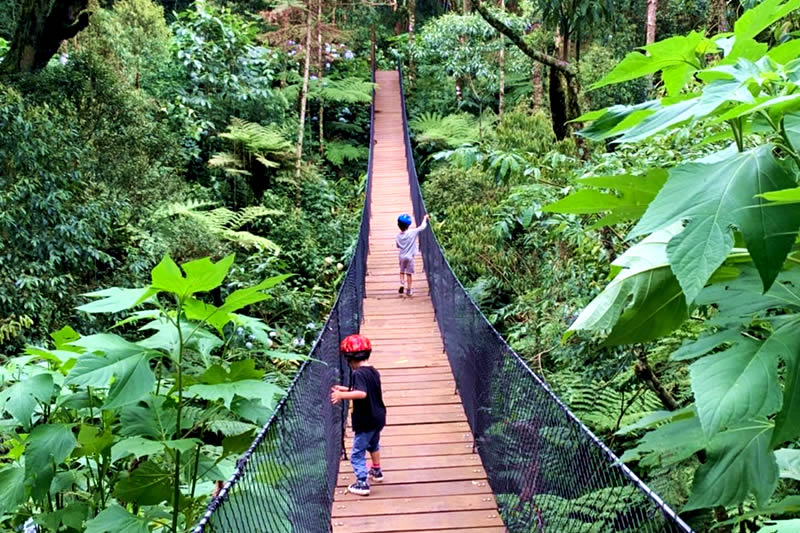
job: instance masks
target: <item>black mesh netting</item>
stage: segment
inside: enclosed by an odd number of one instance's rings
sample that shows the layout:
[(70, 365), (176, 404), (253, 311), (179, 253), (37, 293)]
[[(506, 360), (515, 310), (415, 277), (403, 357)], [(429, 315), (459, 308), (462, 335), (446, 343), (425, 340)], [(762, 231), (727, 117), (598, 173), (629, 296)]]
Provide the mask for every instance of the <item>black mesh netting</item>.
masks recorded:
[[(510, 532), (588, 533), (593, 532), (690, 532), (691, 528), (634, 474), (587, 428), (568, 409), (549, 388), (509, 346), (482, 314), (451, 270), (432, 231), (421, 233), (420, 245), (437, 320), (475, 442), (505, 523)], [(401, 95), (412, 200), (416, 219), (420, 220), (426, 212), (417, 177), (408, 131), (404, 97)]]
[[(320, 533), (329, 531), (332, 501), (342, 452), (347, 409), (346, 401), (335, 406), (330, 403), (330, 389), (335, 384), (349, 385), (350, 376), (339, 354), (339, 342), (346, 336), (358, 332), (361, 323), (369, 232), (372, 155), (370, 151), (366, 195), (356, 247), (333, 308), (309, 355), (310, 359), (301, 366), (286, 395), (249, 449), (237, 463), (236, 470), (210, 505), (194, 532), (281, 533)], [(372, 145), (374, 112), (370, 110), (370, 145)]]

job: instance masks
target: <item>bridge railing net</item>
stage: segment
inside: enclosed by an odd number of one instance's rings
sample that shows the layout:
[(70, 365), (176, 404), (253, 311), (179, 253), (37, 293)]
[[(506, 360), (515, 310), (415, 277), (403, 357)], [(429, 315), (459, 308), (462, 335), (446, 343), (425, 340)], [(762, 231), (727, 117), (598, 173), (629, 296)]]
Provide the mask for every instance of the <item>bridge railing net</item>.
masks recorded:
[[(211, 503), (193, 532), (282, 533), (321, 533), (329, 531), (333, 497), (342, 453), (347, 410), (347, 402), (332, 406), (330, 399), (330, 389), (335, 384), (349, 385), (350, 374), (339, 354), (339, 342), (346, 336), (358, 332), (362, 319), (364, 288), (368, 250), (372, 164), (372, 153), (370, 149), (365, 199), (356, 247), (333, 308), (309, 355), (310, 359), (303, 363), (284, 398), (245, 454), (238, 460), (235, 472)], [(373, 139), (374, 106), (370, 111), (370, 147)]]
[[(420, 246), (437, 320), (469, 424), (505, 524), (510, 532), (599, 532), (692, 532), (675, 512), (626, 467), (565, 405), (510, 347), (484, 316), (453, 273), (434, 234), (430, 231), (422, 233)], [(403, 116), (411, 191), (415, 216), (419, 222), (426, 212), (417, 177), (409, 135), (403, 95)]]

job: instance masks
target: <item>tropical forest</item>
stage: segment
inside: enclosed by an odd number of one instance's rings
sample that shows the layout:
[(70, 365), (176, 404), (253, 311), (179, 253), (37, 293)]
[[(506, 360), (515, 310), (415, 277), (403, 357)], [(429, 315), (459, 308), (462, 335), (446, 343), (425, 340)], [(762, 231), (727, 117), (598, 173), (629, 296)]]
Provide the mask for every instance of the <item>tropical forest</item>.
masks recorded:
[[(118, 533), (419, 531), (800, 533), (800, 0), (0, 0), (0, 531)], [(331, 404), (329, 389), (352, 379), (338, 343), (360, 329), (372, 337), (373, 363), (382, 375), (388, 422), (421, 432), (418, 441), (387, 426), (382, 438), (387, 481), (368, 498), (341, 501), (350, 471), (349, 405)], [(422, 231), (413, 298), (397, 289), (397, 217), (405, 211), (431, 229)], [(421, 344), (404, 324), (429, 301), (440, 360), (399, 374)], [(433, 403), (425, 416), (447, 413), (440, 444), (415, 421), (400, 422), (413, 408)], [(468, 456), (483, 464), (482, 480), (451, 496), (434, 490), (456, 487)], [(418, 482), (426, 497), (402, 493), (407, 510), (375, 510), (394, 491), (412, 490)], [(372, 527), (354, 525), (355, 516), (399, 514)], [(387, 203), (398, 189), (411, 198), (402, 211)], [(501, 526), (483, 527), (475, 520), (490, 511)], [(424, 380), (403, 393), (395, 384)]]

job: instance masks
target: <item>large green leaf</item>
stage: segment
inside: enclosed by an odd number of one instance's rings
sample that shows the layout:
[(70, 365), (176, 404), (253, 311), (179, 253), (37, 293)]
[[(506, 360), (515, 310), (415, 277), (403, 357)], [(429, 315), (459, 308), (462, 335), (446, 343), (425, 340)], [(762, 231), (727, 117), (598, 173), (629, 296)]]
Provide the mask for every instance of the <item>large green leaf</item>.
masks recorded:
[(27, 378), (13, 385), (0, 393), (0, 407), (7, 412), (26, 428), (30, 427), (33, 415), (39, 402), (45, 403), (49, 401), (53, 392), (54, 384), (52, 375), (45, 372)]
[(706, 461), (696, 471), (691, 495), (683, 511), (720, 506), (730, 506), (739, 504), (750, 494), (754, 495), (759, 505), (764, 505), (773, 493), (778, 481), (778, 469), (774, 455), (769, 446), (773, 426), (764, 420), (742, 422), (724, 432), (717, 434), (708, 445)]
[(590, 122), (592, 123), (580, 131), (578, 135), (597, 141), (602, 141), (616, 134), (619, 129), (628, 129), (659, 109), (661, 105), (658, 100), (651, 100), (638, 104), (629, 106), (617, 105), (604, 109), (585, 114), (574, 121), (583, 123)]
[(234, 260), (234, 255), (232, 254), (214, 264), (209, 258), (205, 258), (189, 262), (182, 265), (184, 276), (179, 267), (169, 256), (165, 256), (162, 260), (151, 272), (152, 286), (156, 289), (176, 294), (181, 298), (200, 292), (207, 292), (221, 285), (229, 270)]
[(172, 473), (153, 461), (148, 460), (141, 464), (128, 476), (123, 478), (115, 485), (113, 493), (115, 497), (123, 501), (136, 503), (140, 505), (156, 505), (165, 501), (171, 501), (173, 496)]
[(756, 269), (751, 266), (743, 266), (741, 270), (741, 274), (734, 279), (725, 282), (713, 284), (703, 290), (697, 300), (697, 304), (706, 305), (712, 304), (718, 307), (719, 312), (711, 321), (723, 324), (739, 324), (748, 323), (754, 316), (763, 316), (767, 310), (787, 308), (800, 311), (800, 269), (794, 269), (780, 273), (776, 281), (765, 294), (760, 277)]
[(34, 481), (34, 492), (38, 495), (46, 494), (54, 474), (54, 466), (62, 463), (72, 452), (78, 444), (70, 427), (63, 424), (45, 424), (35, 427), (28, 437), (24, 454), (25, 462), (26, 477)]
[(16, 464), (11, 464), (0, 469), (0, 515), (10, 513), (27, 500), (27, 492), (25, 484), (25, 468)]
[(624, 462), (638, 460), (642, 466), (669, 466), (685, 460), (706, 447), (708, 441), (704, 435), (699, 420), (694, 416), (673, 420), (647, 433), (641, 438), (636, 447), (627, 450), (620, 459)]
[(121, 412), (120, 418), (122, 435), (133, 437), (147, 437), (160, 441), (171, 440), (175, 433), (177, 412), (174, 406), (167, 405), (167, 400), (162, 396), (151, 395), (143, 401), (147, 406), (138, 405), (125, 407)]
[(622, 61), (605, 77), (591, 86), (590, 90), (596, 89), (611, 84), (619, 83), (646, 76), (661, 71), (663, 80), (669, 94), (677, 94), (682, 88), (693, 72), (701, 67), (698, 58), (698, 53), (704, 53), (711, 44), (701, 32), (693, 32), (686, 36), (676, 36), (642, 47), (649, 55), (636, 51), (628, 53)]
[(627, 251), (612, 264), (619, 273), (606, 287), (580, 314), (569, 330), (607, 330), (613, 328), (609, 336), (609, 344), (640, 342), (651, 340), (669, 332), (682, 323), (688, 317), (688, 309), (680, 288), (670, 270), (666, 255), (666, 244), (673, 235), (677, 226), (654, 233)]
[(95, 297), (99, 299), (78, 307), (77, 309), (89, 313), (113, 313), (129, 309), (144, 302), (156, 293), (157, 291), (149, 287), (131, 289), (115, 287), (98, 291), (83, 294), (83, 296)]
[(114, 503), (102, 511), (95, 517), (86, 523), (86, 533), (149, 533), (148, 520), (134, 515), (130, 513), (124, 508), (119, 505)]
[(82, 355), (68, 375), (65, 383), (97, 387), (109, 387), (109, 382), (113, 379), (104, 408), (113, 409), (140, 400), (152, 390), (155, 384), (155, 377), (150, 367), (150, 359), (157, 354), (138, 344), (132, 343), (116, 335), (110, 334), (98, 334), (82, 338), (72, 344), (86, 348), (89, 353)]
[(780, 443), (792, 440), (800, 436), (800, 360), (800, 315), (795, 314), (774, 319), (774, 328), (773, 332), (764, 343), (765, 347), (775, 351), (779, 354), (785, 365), (782, 409), (775, 418), (775, 427), (771, 444), (774, 447)]
[(741, 336), (741, 331), (737, 328), (729, 328), (713, 334), (703, 336), (694, 341), (683, 344), (679, 349), (672, 353), (671, 360), (678, 361), (692, 359), (702, 356), (722, 344), (737, 341)]
[(139, 436), (122, 439), (114, 444), (111, 449), (111, 458), (112, 462), (128, 457), (132, 455), (137, 459), (146, 456), (157, 454), (163, 451), (163, 443)]
[(800, 0), (764, 0), (752, 8), (747, 10), (739, 17), (734, 26), (734, 34), (737, 39), (746, 39), (755, 37), (765, 29), (775, 22), (783, 18), (790, 13), (800, 7)]
[(692, 387), (699, 417), (706, 435), (710, 437), (722, 430), (743, 420), (754, 419), (762, 415), (770, 415), (778, 411), (782, 402), (781, 389), (778, 380), (778, 353), (771, 344), (741, 337), (731, 348), (702, 358), (695, 362), (689, 367)]
[(800, 450), (796, 449), (779, 449), (774, 451), (779, 471), (779, 476), (782, 478), (794, 479), (800, 481)]
[(797, 533), (800, 529), (800, 519), (792, 519), (788, 520), (776, 520), (778, 521), (768, 520), (762, 528), (757, 531), (757, 533)]
[(684, 230), (671, 239), (667, 247), (671, 267), (683, 289), (687, 303), (692, 303), (713, 273), (723, 262), (733, 247), (732, 227), (738, 227), (743, 235), (749, 251), (762, 279), (764, 290), (769, 288), (780, 270), (793, 242), (800, 223), (800, 211), (787, 206), (769, 206), (767, 201), (755, 196), (765, 192), (783, 189), (793, 185), (793, 180), (772, 155), (772, 145), (765, 145), (743, 153), (734, 153), (709, 163), (697, 162), (680, 165), (670, 170), (670, 177), (630, 235), (635, 236), (650, 233), (683, 220), (689, 220)]
[[(165, 352), (176, 359), (180, 342), (180, 338), (176, 325), (162, 318), (150, 322), (141, 327), (141, 331), (153, 330), (157, 332), (138, 343), (142, 347)], [(222, 340), (205, 329), (189, 322), (183, 321), (181, 327), (185, 348), (194, 350), (206, 358), (217, 348), (223, 344)]]
[(564, 213), (583, 214), (607, 212), (611, 213), (592, 225), (590, 229), (615, 224), (622, 221), (636, 219), (642, 216), (649, 204), (655, 197), (667, 178), (666, 171), (659, 169), (651, 169), (646, 176), (634, 176), (629, 174), (614, 176), (599, 176), (580, 179), (579, 184), (593, 187), (613, 189), (617, 195), (586, 189), (581, 189), (558, 201), (545, 207), (542, 211)]
[(226, 298), (222, 306), (217, 307), (194, 298), (188, 298), (185, 303), (184, 311), (188, 319), (202, 322), (206, 322), (214, 327), (221, 333), (224, 326), (236, 317), (234, 312), (252, 304), (269, 299), (270, 296), (261, 291), (274, 287), (292, 275), (281, 275), (268, 278), (254, 286), (234, 291)]
[(112, 445), (114, 438), (109, 427), (104, 432), (98, 428), (86, 424), (82, 424), (78, 436), (79, 448), (75, 451), (75, 456), (91, 456), (102, 453)]
[(274, 404), (275, 397), (283, 393), (283, 389), (273, 384), (258, 380), (248, 379), (238, 381), (213, 384), (199, 384), (193, 385), (187, 389), (187, 394), (212, 401), (222, 400), (225, 406), (230, 408), (235, 395), (247, 399), (257, 399), (261, 401), (263, 405), (270, 407)]

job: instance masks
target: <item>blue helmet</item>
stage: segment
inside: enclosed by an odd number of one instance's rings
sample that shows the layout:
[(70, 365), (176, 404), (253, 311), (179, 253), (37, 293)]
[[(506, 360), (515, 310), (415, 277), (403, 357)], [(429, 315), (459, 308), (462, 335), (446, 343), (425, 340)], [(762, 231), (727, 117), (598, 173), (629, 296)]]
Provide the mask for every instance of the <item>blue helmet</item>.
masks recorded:
[(398, 223), (399, 223), (410, 226), (412, 222), (412, 217), (408, 214), (403, 214), (398, 217)]

